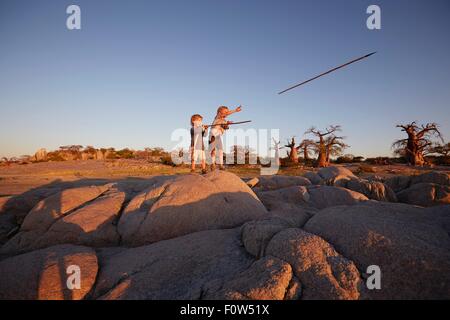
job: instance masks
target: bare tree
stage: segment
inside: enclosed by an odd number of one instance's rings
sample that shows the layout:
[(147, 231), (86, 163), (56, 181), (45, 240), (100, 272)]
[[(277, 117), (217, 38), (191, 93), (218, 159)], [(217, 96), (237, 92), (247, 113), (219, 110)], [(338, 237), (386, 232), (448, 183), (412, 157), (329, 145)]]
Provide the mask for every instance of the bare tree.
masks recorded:
[(333, 156), (338, 156), (342, 154), (345, 149), (349, 147), (350, 146), (346, 144), (341, 140), (345, 139), (345, 137), (330, 135), (325, 139), (326, 149), (326, 160), (327, 166), (330, 162), (330, 157)]
[(416, 166), (421, 166), (425, 164), (424, 154), (428, 153), (428, 152), (433, 145), (433, 139), (438, 139), (444, 141), (436, 123), (428, 123), (419, 127), (415, 122), (403, 125), (398, 125), (396, 126), (406, 133), (408, 137), (404, 139), (400, 139), (394, 142), (392, 146), (394, 149), (394, 153), (405, 157), (406, 161), (410, 164)]
[(305, 162), (309, 161), (311, 159), (310, 156), (312, 152), (315, 152), (316, 144), (313, 140), (309, 139), (304, 139), (299, 146), (302, 151)]
[(309, 130), (307, 130), (305, 134), (312, 134), (316, 136), (319, 140), (316, 142), (317, 146), (317, 151), (318, 155), (317, 164), (318, 167), (325, 167), (328, 165), (327, 158), (327, 137), (332, 135), (336, 132), (341, 131), (341, 125), (332, 125), (323, 130), (319, 130), (312, 126)]
[(300, 147), (301, 146), (296, 146), (295, 137), (292, 137), (290, 143), (289, 140), (288, 140), (286, 145), (284, 146), (290, 149), (288, 152), (288, 157), (289, 155), (290, 162), (294, 163), (298, 163), (298, 154)]

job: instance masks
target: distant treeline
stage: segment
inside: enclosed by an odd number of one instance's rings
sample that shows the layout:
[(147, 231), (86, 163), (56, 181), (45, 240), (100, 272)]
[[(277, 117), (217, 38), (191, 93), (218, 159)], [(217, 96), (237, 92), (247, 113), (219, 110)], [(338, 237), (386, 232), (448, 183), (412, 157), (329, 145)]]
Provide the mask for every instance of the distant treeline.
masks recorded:
[(155, 162), (164, 162), (171, 155), (162, 148), (146, 148), (143, 150), (134, 150), (127, 148), (117, 150), (114, 148), (95, 148), (91, 146), (73, 145), (69, 145), (67, 146), (61, 146), (58, 150), (46, 152), (48, 151), (45, 149), (40, 149), (33, 155), (24, 155), (20, 157), (2, 158), (0, 162), (7, 163), (20, 163), (43, 162), (68, 161), (85, 160), (103, 160), (126, 159), (130, 159), (145, 160)]
[[(33, 156), (25, 155), (20, 157), (4, 158), (0, 159), (0, 164), (23, 164), (41, 162), (73, 161), (82, 160), (104, 160), (131, 159), (173, 165), (170, 152), (158, 147), (141, 150), (134, 150), (127, 148), (117, 150), (114, 148), (95, 148), (91, 146), (73, 145), (62, 146), (57, 150), (47, 152), (47, 149), (40, 149)], [(363, 163), (374, 165), (404, 164), (409, 163), (406, 157), (400, 152), (394, 152), (395, 157), (376, 157), (366, 158), (349, 154), (340, 155), (342, 149), (337, 148), (331, 149), (333, 157), (328, 159), (329, 163), (344, 164)], [(295, 166), (299, 165), (306, 166), (316, 166), (318, 161), (317, 158), (319, 148), (315, 147), (314, 143), (306, 143), (303, 141), (301, 145), (294, 149), (296, 154), (295, 161), (292, 161), (292, 145), (287, 145), (291, 150), (287, 151), (285, 156), (279, 155), (279, 162), (282, 167)], [(268, 163), (266, 158), (263, 162), (253, 150), (247, 147), (239, 146), (234, 145), (231, 149), (229, 154), (223, 155), (226, 157), (231, 155), (234, 164), (252, 164), (252, 159), (256, 159), (257, 163)], [(429, 149), (424, 158), (427, 164), (440, 165), (450, 165), (449, 143)], [(181, 149), (177, 151), (180, 157), (187, 151)], [(294, 140), (291, 144), (295, 145)]]

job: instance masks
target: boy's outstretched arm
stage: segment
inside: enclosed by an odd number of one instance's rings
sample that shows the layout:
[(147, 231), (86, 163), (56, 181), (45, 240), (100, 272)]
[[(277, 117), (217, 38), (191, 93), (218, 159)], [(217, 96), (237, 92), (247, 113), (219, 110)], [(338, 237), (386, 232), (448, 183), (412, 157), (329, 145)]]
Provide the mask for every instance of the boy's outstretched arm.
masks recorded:
[(239, 112), (242, 110), (242, 106), (241, 106), (237, 107), (237, 108), (233, 110), (229, 110), (227, 116), (228, 116), (234, 113)]

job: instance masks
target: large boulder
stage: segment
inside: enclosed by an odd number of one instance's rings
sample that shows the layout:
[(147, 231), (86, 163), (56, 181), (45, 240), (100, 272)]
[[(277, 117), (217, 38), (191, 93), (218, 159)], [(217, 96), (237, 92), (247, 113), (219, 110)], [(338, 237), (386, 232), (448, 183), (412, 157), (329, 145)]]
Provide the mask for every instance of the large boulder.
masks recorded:
[(28, 213), (41, 201), (63, 190), (63, 188), (56, 186), (49, 186), (45, 187), (42, 187), (28, 191), (22, 194), (6, 197), (4, 198), (0, 207), (0, 213), (6, 213), (14, 215), (14, 219), (17, 224), (21, 224)]
[[(349, 170), (343, 167), (327, 167), (319, 170), (318, 175), (322, 180), (319, 184), (324, 184), (332, 186), (341, 187), (363, 194), (372, 200), (392, 202), (398, 202), (394, 191), (387, 185), (380, 181), (361, 179), (356, 176)], [(310, 177), (316, 181), (319, 179)]]
[(104, 299), (201, 299), (204, 295), (206, 284), (212, 282), (224, 284), (249, 268), (254, 261), (242, 246), (240, 239), (240, 227), (235, 229), (202, 231), (173, 239), (162, 241), (141, 247), (118, 250), (114, 248), (103, 250), (99, 255), (101, 267), (93, 297)]
[(33, 247), (41, 248), (60, 243), (68, 243), (95, 247), (108, 246), (115, 246), (119, 244), (120, 237), (114, 224), (117, 218), (125, 198), (125, 192), (113, 191), (107, 193), (89, 204), (56, 221), (42, 236), (36, 239)]
[(439, 225), (450, 235), (450, 205), (443, 205), (441, 206), (436, 206), (428, 208), (425, 210), (428, 220), (432, 220)]
[(289, 223), (285, 220), (280, 218), (271, 218), (266, 220), (252, 221), (248, 222), (242, 226), (242, 241), (245, 248), (250, 254), (258, 258), (259, 258), (265, 255), (265, 250), (269, 242), (275, 234), (285, 229), (293, 227), (293, 225)]
[(432, 206), (446, 204), (450, 204), (450, 187), (446, 185), (443, 185), (431, 183), (419, 183), (411, 185), (412, 186), (397, 193), (398, 200), (401, 202), (416, 205), (427, 207)]
[(307, 205), (311, 206), (318, 209), (322, 209), (328, 207), (342, 205), (348, 205), (357, 204), (363, 201), (369, 200), (366, 196), (360, 193), (350, 190), (344, 188), (329, 186), (312, 186), (307, 189), (308, 193), (307, 201)]
[(269, 256), (261, 259), (255, 262), (246, 270), (238, 274), (232, 279), (224, 283), (220, 280), (213, 281), (205, 286), (203, 299), (226, 300), (294, 300), (299, 298), (301, 291), (301, 286), (298, 280), (293, 274), (291, 266), (287, 263), (274, 257)]
[(411, 178), (410, 176), (396, 175), (385, 180), (385, 184), (391, 188), (396, 193), (403, 190), (407, 188), (411, 185)]
[(0, 245), (2, 245), (7, 242), (11, 234), (19, 228), (16, 224), (14, 219), (14, 215), (6, 213), (0, 213)]
[(340, 180), (348, 180), (352, 178), (356, 178), (356, 176), (348, 169), (344, 167), (340, 166), (331, 166), (329, 167), (321, 168), (318, 172), (318, 174), (322, 179), (326, 181), (330, 181), (331, 180), (336, 182)]
[(299, 280), (302, 286), (302, 299), (307, 300), (311, 299), (315, 300), (322, 299), (358, 299), (360, 295), (361, 280), (359, 272), (353, 262), (340, 255), (331, 245), (319, 237), (296, 228), (291, 228), (282, 231), (276, 234), (269, 243), (266, 250), (267, 255), (271, 255), (289, 263), (292, 267), (294, 274)]
[(265, 218), (268, 216), (268, 212), (250, 188), (238, 177), (230, 172), (216, 171), (203, 176), (197, 175), (185, 175), (173, 180), (158, 183), (144, 191), (131, 200), (121, 216), (118, 226), (118, 230), (122, 238), (123, 243), (130, 246), (137, 246), (177, 237), (202, 230), (231, 228), (241, 225), (247, 221)]
[(429, 172), (414, 176), (396, 176), (386, 179), (385, 183), (392, 189), (397, 193), (410, 187), (416, 184), (420, 184), (424, 183), (431, 184), (436, 184), (446, 186), (450, 186), (450, 180), (448, 172), (431, 171), (433, 172)]
[[(0, 249), (0, 253), (5, 254), (9, 254), (23, 252), (45, 247), (46, 246), (66, 242), (64, 238), (60, 239), (61, 236), (66, 236), (72, 240), (83, 232), (83, 228), (86, 228), (87, 233), (96, 231), (91, 225), (97, 223), (98, 226), (105, 222), (104, 217), (115, 213), (107, 211), (99, 215), (102, 208), (95, 205), (89, 205), (89, 202), (99, 197), (110, 189), (112, 185), (103, 185), (68, 189), (53, 195), (41, 201), (32, 209), (23, 222), (18, 233), (12, 238)], [(87, 205), (94, 210), (91, 214), (86, 214), (86, 209), (80, 210)], [(81, 226), (75, 225), (73, 217), (83, 217), (78, 222), (82, 224)], [(107, 206), (103, 209), (111, 209), (111, 206)], [(63, 235), (70, 230), (71, 234)], [(72, 218), (68, 217), (73, 214)]]
[(319, 185), (324, 184), (324, 180), (319, 174), (315, 172), (310, 172), (310, 171), (303, 174), (303, 177), (307, 178), (311, 183), (311, 184), (315, 185)]
[(302, 207), (321, 209), (327, 207), (348, 204), (355, 204), (364, 201), (368, 201), (367, 197), (360, 193), (339, 187), (316, 185), (311, 186), (297, 186), (271, 191), (261, 192), (257, 193), (259, 197), (264, 204), (271, 212), (277, 209), (284, 204), (289, 204)]
[(0, 197), (0, 245), (4, 244), (8, 239), (9, 234), (14, 231), (14, 229), (18, 228), (17, 223), (16, 223), (14, 214), (5, 210), (4, 209), (9, 201), (10, 201), (12, 197)]
[(370, 181), (362, 179), (358, 179), (352, 178), (345, 183), (345, 188), (358, 192), (365, 195), (370, 199), (379, 201), (392, 202), (397, 202), (397, 197), (394, 191), (390, 187), (383, 183), (378, 181)]
[(293, 226), (302, 227), (310, 217), (316, 210), (313, 208), (306, 205), (305, 194), (308, 190), (302, 186), (294, 186), (286, 188), (271, 191), (259, 192), (257, 194), (260, 199), (269, 212), (271, 216), (281, 218), (283, 219)]
[(271, 176), (262, 176), (258, 178), (258, 182), (255, 186), (255, 191), (266, 191), (280, 189), (289, 187), (294, 186), (307, 186), (312, 184), (307, 178), (300, 176), (287, 176), (273, 175)]
[(445, 172), (433, 171), (432, 172), (428, 172), (420, 175), (414, 176), (411, 177), (411, 184), (426, 183), (430, 183), (448, 186), (450, 186), (450, 179), (449, 174)]
[(381, 270), (381, 290), (368, 290), (365, 298), (376, 299), (450, 299), (450, 240), (449, 235), (439, 222), (439, 216), (432, 217), (425, 209), (404, 204), (397, 204), (381, 202), (367, 202), (359, 205), (333, 207), (322, 210), (312, 217), (305, 225), (304, 229), (323, 238), (334, 246), (336, 250), (355, 263), (361, 272), (365, 272), (370, 265), (378, 265)]
[[(89, 248), (85, 247), (69, 245), (60, 245), (8, 258), (0, 262), (0, 300), (77, 300), (85, 298), (92, 288), (96, 280), (98, 265), (95, 251)], [(73, 266), (79, 267), (80, 275), (80, 285), (79, 289), (75, 287), (69, 288), (68, 283), (73, 283), (69, 277), (74, 274), (70, 267)]]

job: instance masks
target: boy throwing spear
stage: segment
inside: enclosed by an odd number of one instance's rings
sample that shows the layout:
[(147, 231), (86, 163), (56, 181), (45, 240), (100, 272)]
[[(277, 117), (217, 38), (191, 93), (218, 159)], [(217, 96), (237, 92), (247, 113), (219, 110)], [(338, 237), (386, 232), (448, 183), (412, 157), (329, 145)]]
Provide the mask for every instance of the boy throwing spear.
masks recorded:
[(209, 149), (211, 153), (211, 171), (215, 170), (216, 154), (217, 149), (219, 160), (219, 166), (220, 170), (224, 170), (223, 159), (223, 148), (222, 137), (224, 133), (229, 127), (233, 122), (225, 120), (227, 119), (225, 118), (234, 113), (242, 111), (242, 107), (240, 106), (233, 110), (231, 110), (225, 106), (220, 106), (217, 111), (217, 113), (211, 128), (209, 136)]

